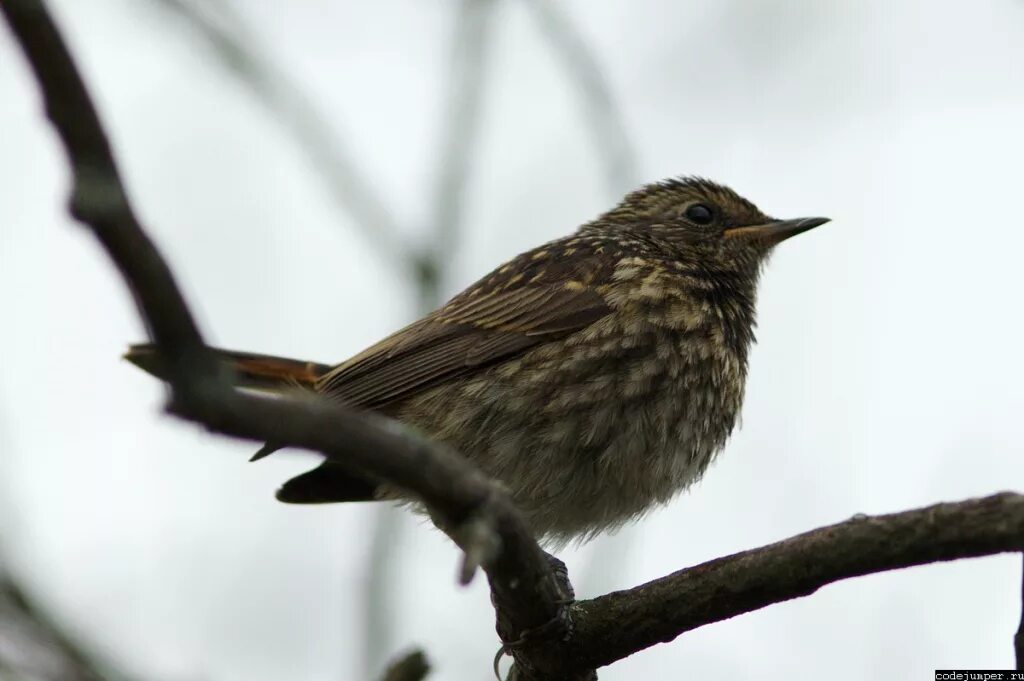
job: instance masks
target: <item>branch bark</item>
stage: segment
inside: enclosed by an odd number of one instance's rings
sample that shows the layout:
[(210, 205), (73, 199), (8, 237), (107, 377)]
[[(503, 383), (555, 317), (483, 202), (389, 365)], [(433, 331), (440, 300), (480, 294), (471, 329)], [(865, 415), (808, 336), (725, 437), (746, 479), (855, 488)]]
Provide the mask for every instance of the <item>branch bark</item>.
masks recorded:
[(581, 644), (579, 664), (600, 667), (655, 644), (670, 641), (685, 632), (774, 604), (811, 594), (826, 585), (844, 579), (906, 567), (1021, 550), (1024, 546), (1024, 495), (1008, 492), (955, 503), (944, 503), (905, 512), (876, 516), (856, 516), (842, 523), (816, 529), (770, 545), (723, 557), (680, 571), (629, 590), (617, 592), (576, 604), (576, 643)]

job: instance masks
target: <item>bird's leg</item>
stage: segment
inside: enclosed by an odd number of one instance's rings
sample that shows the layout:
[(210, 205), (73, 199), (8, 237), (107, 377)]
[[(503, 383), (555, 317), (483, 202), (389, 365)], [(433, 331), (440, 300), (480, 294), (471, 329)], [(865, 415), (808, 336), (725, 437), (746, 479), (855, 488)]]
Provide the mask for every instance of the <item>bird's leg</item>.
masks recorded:
[(568, 575), (568, 569), (563, 561), (551, 554), (543, 552), (546, 559), (552, 571), (560, 596), (556, 603), (558, 607), (556, 615), (550, 620), (536, 627), (521, 632), (518, 639), (511, 641), (503, 641), (505, 648), (513, 648), (541, 638), (545, 638), (557, 640), (568, 640), (574, 631), (568, 607), (575, 602), (575, 592)]
[(544, 552), (545, 557), (550, 567), (560, 595), (557, 604), (557, 612), (552, 619), (536, 627), (522, 631), (516, 639), (512, 640), (503, 639), (502, 646), (495, 659), (495, 668), (500, 657), (505, 654), (511, 654), (514, 649), (541, 639), (565, 641), (569, 639), (573, 632), (573, 625), (568, 607), (575, 602), (575, 592), (569, 579), (567, 566), (554, 555)]
[(567, 567), (563, 561), (551, 554), (544, 552), (545, 557), (553, 573), (562, 596), (561, 605), (570, 605), (575, 602), (575, 594), (574, 589), (569, 578)]
[[(494, 659), (494, 672), (498, 681), (502, 681), (499, 665), (501, 659), (505, 654), (516, 658), (515, 651), (520, 647), (543, 638), (565, 641), (572, 636), (574, 629), (569, 607), (575, 602), (575, 593), (568, 574), (568, 570), (563, 561), (551, 554), (544, 552), (545, 557), (551, 569), (561, 595), (558, 601), (558, 612), (551, 620), (537, 627), (522, 632), (517, 640), (503, 642)], [(578, 675), (572, 677), (571, 681), (598, 681), (597, 670), (581, 670)], [(517, 665), (513, 664), (505, 681), (520, 681), (525, 678)]]

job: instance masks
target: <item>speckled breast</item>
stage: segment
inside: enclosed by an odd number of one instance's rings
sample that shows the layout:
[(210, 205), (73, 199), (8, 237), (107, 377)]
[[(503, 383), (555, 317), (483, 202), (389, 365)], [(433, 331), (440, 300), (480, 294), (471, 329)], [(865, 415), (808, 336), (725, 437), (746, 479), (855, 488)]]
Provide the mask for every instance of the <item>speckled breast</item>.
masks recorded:
[(723, 340), (722, 321), (712, 306), (707, 308), (679, 287), (630, 286), (634, 293), (609, 291), (607, 297), (616, 311), (567, 338), (535, 348), (516, 360), (501, 364), (463, 383), (458, 390), (438, 389), (421, 396), (403, 410), (402, 419), (423, 429), (428, 436), (447, 442), (506, 485), (536, 533), (557, 540), (609, 530), (669, 499), (699, 477), (731, 431), (742, 401), (745, 363)]

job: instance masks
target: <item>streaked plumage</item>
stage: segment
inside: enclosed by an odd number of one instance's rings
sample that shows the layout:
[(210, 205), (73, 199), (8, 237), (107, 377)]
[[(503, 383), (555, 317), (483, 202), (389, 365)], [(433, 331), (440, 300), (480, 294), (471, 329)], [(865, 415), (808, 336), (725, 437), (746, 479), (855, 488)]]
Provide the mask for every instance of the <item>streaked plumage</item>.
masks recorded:
[[(742, 403), (749, 346), (753, 340), (755, 290), (761, 265), (776, 242), (824, 221), (774, 221), (726, 187), (691, 177), (649, 185), (627, 196), (617, 207), (570, 235), (526, 252), (480, 280), (440, 308), (336, 367), (240, 353), (224, 353), (247, 386), (263, 388), (286, 383), (302, 385), (345, 403), (394, 417), (457, 449), (506, 486), (537, 534), (557, 542), (614, 528), (669, 499), (699, 477), (728, 438)], [(388, 493), (327, 463), (286, 483), (277, 494), (284, 502), (307, 503), (371, 499)], [(157, 374), (156, 353), (142, 345), (129, 353), (128, 358)]]

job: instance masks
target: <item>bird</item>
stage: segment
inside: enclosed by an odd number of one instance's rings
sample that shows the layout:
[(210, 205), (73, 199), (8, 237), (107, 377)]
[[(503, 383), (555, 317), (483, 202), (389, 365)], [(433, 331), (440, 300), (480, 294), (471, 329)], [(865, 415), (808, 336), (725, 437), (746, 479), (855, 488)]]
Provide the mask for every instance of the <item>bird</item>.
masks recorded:
[[(666, 503), (700, 479), (732, 434), (743, 402), (750, 349), (755, 340), (755, 308), (759, 278), (772, 251), (780, 242), (830, 221), (826, 218), (774, 219), (728, 187), (700, 177), (682, 176), (646, 184), (572, 233), (525, 252), (498, 267), (435, 310), (338, 365), (249, 353), (215, 349), (219, 360), (232, 369), (238, 387), (285, 393), (299, 388), (394, 420), (464, 455), (506, 490), (537, 539), (555, 546), (613, 531)], [(304, 504), (394, 499), (396, 492), (339, 464), (327, 461), (285, 482), (275, 494), (281, 502)], [(124, 357), (148, 372), (166, 379), (166, 369), (154, 344), (132, 345)], [(261, 458), (288, 443), (269, 443), (253, 458)]]

